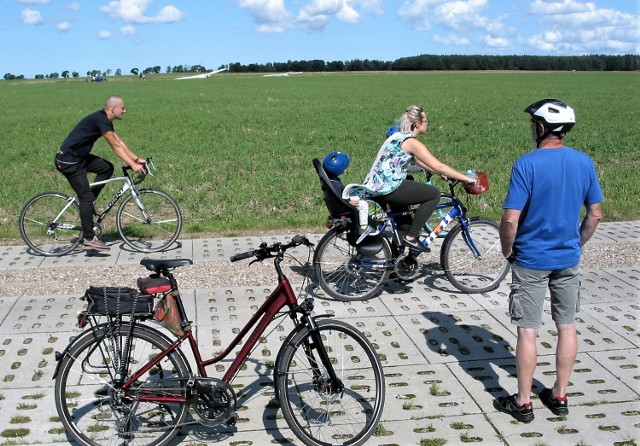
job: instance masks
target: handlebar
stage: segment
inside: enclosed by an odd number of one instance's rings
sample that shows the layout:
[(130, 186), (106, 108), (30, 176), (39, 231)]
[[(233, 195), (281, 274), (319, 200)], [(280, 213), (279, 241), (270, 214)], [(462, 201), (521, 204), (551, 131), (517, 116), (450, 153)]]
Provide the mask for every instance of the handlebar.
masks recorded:
[(288, 249), (302, 245), (309, 247), (315, 246), (314, 244), (308, 240), (308, 238), (302, 235), (294, 235), (289, 243), (276, 242), (269, 246), (265, 241), (257, 249), (237, 254), (230, 257), (231, 263), (250, 258), (255, 257), (255, 261), (262, 261), (268, 258), (277, 258), (281, 260), (285, 253)]
[[(138, 175), (134, 180), (134, 184), (138, 184), (142, 182), (147, 175), (153, 176), (152, 169), (155, 170), (156, 168), (153, 162), (152, 157), (148, 157), (142, 164), (144, 168), (144, 173), (134, 173)], [(128, 171), (133, 169), (128, 165), (122, 167), (123, 174), (128, 176)]]

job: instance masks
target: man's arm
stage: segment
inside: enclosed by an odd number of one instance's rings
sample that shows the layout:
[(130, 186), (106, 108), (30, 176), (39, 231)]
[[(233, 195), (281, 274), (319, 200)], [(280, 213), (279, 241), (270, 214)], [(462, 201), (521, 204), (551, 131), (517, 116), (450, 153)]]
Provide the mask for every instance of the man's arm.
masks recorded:
[(602, 217), (601, 207), (601, 203), (595, 203), (590, 205), (586, 205), (586, 214), (581, 224), (580, 229), (580, 245), (581, 247), (591, 238), (595, 231)]
[(521, 211), (514, 209), (505, 209), (501, 219), (499, 233), (503, 256), (507, 258), (511, 256), (513, 252), (513, 245), (514, 243)]
[(131, 167), (133, 171), (140, 173), (144, 173), (144, 166), (138, 163), (138, 156), (132, 152), (124, 141), (113, 131), (109, 131), (103, 135), (117, 156), (129, 166)]

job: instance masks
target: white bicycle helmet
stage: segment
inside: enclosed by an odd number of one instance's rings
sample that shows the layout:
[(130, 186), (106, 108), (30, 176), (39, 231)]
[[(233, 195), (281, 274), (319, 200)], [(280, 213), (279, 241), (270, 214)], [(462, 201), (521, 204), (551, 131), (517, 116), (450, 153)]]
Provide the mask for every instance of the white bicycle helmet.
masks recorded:
[(549, 98), (538, 101), (528, 106), (524, 111), (530, 115), (534, 121), (540, 123), (544, 126), (546, 131), (538, 137), (538, 143), (550, 134), (562, 137), (571, 130), (575, 123), (575, 113), (573, 109), (561, 100)]

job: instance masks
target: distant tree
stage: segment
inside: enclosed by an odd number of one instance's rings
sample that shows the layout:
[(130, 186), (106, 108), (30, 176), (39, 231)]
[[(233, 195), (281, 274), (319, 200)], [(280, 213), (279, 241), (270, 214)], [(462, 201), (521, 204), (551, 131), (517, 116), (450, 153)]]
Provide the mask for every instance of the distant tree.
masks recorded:
[(327, 66), (327, 71), (335, 71), (337, 72), (344, 71), (344, 63), (341, 61), (335, 61), (327, 63), (326, 68)]
[(7, 73), (4, 75), (4, 79), (7, 80), (12, 80), (16, 77), (14, 75), (10, 73)]
[(78, 78), (79, 77), (79, 73), (75, 71), (72, 73), (72, 77), (74, 78)]
[(106, 71), (106, 75), (110, 76), (112, 72), (112, 71), (111, 69), (107, 69)]
[(115, 75), (117, 76), (121, 76), (122, 73), (120, 68), (119, 68), (115, 71)]
[(137, 68), (132, 68), (130, 72), (131, 72), (131, 74), (137, 75), (139, 73), (139, 69)]
[(171, 66), (169, 65), (167, 65), (166, 70), (167, 75), (169, 73), (171, 73)]
[(55, 72), (52, 73), (48, 75), (50, 76), (47, 76), (51, 79), (55, 79), (59, 78), (59, 73)]
[(62, 77), (66, 79), (68, 79), (70, 76), (70, 72), (67, 70), (66, 70), (62, 72)]
[(43, 79), (46, 77), (42, 74), (36, 74), (35, 77), (35, 79)]

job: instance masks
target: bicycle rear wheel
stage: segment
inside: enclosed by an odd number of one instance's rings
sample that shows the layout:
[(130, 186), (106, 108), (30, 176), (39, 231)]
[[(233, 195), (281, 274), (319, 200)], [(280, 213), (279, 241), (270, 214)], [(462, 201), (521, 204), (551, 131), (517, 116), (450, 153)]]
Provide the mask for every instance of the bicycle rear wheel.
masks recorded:
[(29, 200), (23, 208), (19, 218), (19, 228), (23, 240), (34, 253), (43, 256), (62, 256), (74, 251), (82, 239), (82, 233), (79, 209), (75, 201), (68, 206), (64, 213), (61, 212), (68, 204), (69, 197), (63, 194), (54, 192), (46, 192), (38, 195)]
[(379, 250), (374, 249), (367, 252), (362, 248), (352, 246), (347, 239), (349, 232), (342, 228), (333, 228), (319, 242), (315, 252), (313, 262), (318, 281), (322, 289), (330, 296), (336, 299), (346, 301), (366, 300), (378, 296), (382, 291), (384, 283), (388, 280), (390, 273), (390, 266), (393, 258), (389, 244), (384, 237), (380, 237)]
[[(376, 429), (383, 410), (385, 398), (385, 382), (382, 367), (373, 347), (359, 331), (342, 321), (325, 319), (316, 321), (319, 333), (315, 335), (306, 327), (296, 332), (287, 340), (277, 372), (277, 389), (284, 418), (296, 436), (307, 446), (334, 445), (357, 446), (367, 441)], [(320, 360), (321, 348), (325, 351), (340, 382), (333, 382), (325, 366)]]
[[(115, 325), (104, 324), (87, 331), (76, 338), (60, 360), (56, 376), (54, 392), (57, 412), (67, 432), (82, 446), (105, 446), (125, 444), (135, 446), (161, 446), (167, 444), (177, 433), (187, 413), (188, 404), (184, 403), (139, 401), (137, 397), (186, 397), (185, 385), (190, 376), (190, 370), (184, 359), (177, 351), (173, 351), (141, 377), (131, 389), (123, 390), (115, 385), (117, 368), (123, 360), (123, 352), (129, 338), (129, 325)], [(145, 326), (135, 326), (131, 335), (127, 371), (130, 374), (170, 346), (171, 342), (158, 331)]]
[[(496, 289), (508, 273), (509, 264), (502, 255), (499, 234), (499, 225), (491, 221), (471, 218), (468, 222), (470, 240), (467, 240), (467, 235), (460, 224), (454, 227), (445, 238), (441, 252), (441, 263), (447, 277), (452, 284), (461, 291), (468, 293), (479, 293), (486, 292)], [(469, 246), (472, 241), (480, 255), (476, 256)]]
[(142, 207), (137, 204), (132, 194), (123, 201), (118, 211), (116, 223), (122, 240), (135, 251), (144, 252), (155, 252), (167, 250), (177, 239), (180, 233), (182, 225), (182, 218), (180, 210), (174, 199), (164, 192), (148, 189), (144, 189), (137, 192)]

